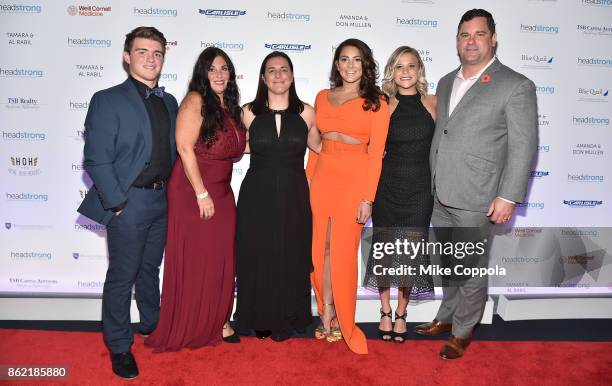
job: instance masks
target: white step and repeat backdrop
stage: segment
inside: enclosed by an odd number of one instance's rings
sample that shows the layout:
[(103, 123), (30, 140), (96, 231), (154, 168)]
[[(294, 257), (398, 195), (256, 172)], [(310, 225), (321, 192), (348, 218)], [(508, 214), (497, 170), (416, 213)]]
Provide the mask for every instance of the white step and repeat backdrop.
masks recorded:
[[(612, 223), (610, 175), (612, 59), (612, 0), (519, 0), (515, 1), (389, 0), (375, 2), (358, 0), (293, 2), (273, 0), (249, 1), (69, 0), (0, 0), (0, 237), (0, 292), (97, 294), (101, 293), (107, 261), (104, 227), (78, 215), (76, 210), (91, 184), (82, 167), (83, 123), (92, 93), (121, 82), (127, 77), (122, 68), (122, 48), (125, 34), (138, 25), (154, 25), (168, 37), (167, 58), (160, 82), (181, 101), (196, 58), (203, 48), (214, 45), (227, 51), (236, 65), (243, 103), (254, 97), (261, 60), (271, 50), (285, 50), (294, 61), (297, 87), (300, 97), (311, 104), (318, 90), (327, 87), (333, 51), (339, 42), (353, 36), (369, 43), (381, 68), (392, 51), (401, 44), (418, 48), (426, 65), (430, 91), (434, 92), (439, 78), (459, 65), (454, 45), (458, 19), (467, 9), (484, 7), (492, 12), (497, 22), (500, 61), (533, 79), (537, 86), (539, 106), (539, 140), (537, 164), (533, 168), (529, 200), (520, 206), (510, 236), (512, 244), (553, 227), (569, 227), (549, 260), (544, 262), (515, 255), (505, 265), (516, 263), (516, 269), (531, 271), (562, 261), (576, 265), (579, 271), (562, 274), (551, 282), (552, 292), (592, 291), (612, 292), (612, 278), (604, 260), (609, 233), (599, 228), (584, 230), (575, 227), (606, 227)], [(249, 162), (247, 155), (234, 168), (233, 188), (237, 192)], [(525, 292), (526, 282), (501, 283), (502, 292)], [(564, 288), (558, 284), (569, 276), (585, 284), (580, 288)], [(574, 251), (576, 237), (594, 245)]]

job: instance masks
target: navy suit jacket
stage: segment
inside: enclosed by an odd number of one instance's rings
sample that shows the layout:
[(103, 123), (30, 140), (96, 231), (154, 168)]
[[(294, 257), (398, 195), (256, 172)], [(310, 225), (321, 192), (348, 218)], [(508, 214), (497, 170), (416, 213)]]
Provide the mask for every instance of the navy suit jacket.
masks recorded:
[[(152, 131), (148, 113), (136, 86), (128, 79), (124, 82), (114, 87), (96, 92), (91, 99), (85, 122), (86, 134), (84, 152), (84, 167), (93, 181), (93, 185), (78, 209), (79, 213), (101, 224), (108, 224), (113, 216), (111, 209), (126, 201), (128, 191), (138, 176), (150, 162), (152, 147)], [(175, 128), (178, 105), (176, 99), (166, 92), (163, 99), (169, 114), (171, 124), (169, 134), (172, 163), (176, 158)]]

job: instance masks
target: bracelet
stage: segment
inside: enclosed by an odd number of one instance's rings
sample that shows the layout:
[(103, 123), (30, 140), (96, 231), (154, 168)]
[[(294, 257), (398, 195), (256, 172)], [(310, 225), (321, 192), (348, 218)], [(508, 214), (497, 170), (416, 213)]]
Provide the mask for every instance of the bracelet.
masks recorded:
[(204, 192), (197, 194), (196, 193), (196, 197), (197, 201), (200, 201), (206, 199), (209, 195), (208, 191), (204, 191)]
[(361, 203), (367, 204), (367, 205), (371, 206), (373, 205), (373, 201), (367, 200), (363, 199), (365, 200), (361, 200)]

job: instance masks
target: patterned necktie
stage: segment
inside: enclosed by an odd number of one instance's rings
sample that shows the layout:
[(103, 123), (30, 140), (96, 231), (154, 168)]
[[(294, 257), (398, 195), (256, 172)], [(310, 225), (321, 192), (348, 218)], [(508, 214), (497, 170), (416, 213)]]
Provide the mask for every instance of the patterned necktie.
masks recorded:
[(147, 99), (153, 94), (160, 98), (163, 98), (164, 94), (165, 87), (161, 86), (163, 87), (156, 87), (151, 89), (147, 88), (145, 91), (145, 98)]

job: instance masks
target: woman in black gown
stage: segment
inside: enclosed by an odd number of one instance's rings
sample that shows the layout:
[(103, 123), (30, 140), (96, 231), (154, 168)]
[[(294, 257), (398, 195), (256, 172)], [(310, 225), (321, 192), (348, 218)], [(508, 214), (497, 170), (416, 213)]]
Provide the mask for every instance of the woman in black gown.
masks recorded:
[(312, 224), (308, 185), (304, 170), (304, 157), (307, 144), (316, 152), (320, 144), (320, 137), (315, 125), (314, 109), (300, 100), (295, 90), (292, 61), (285, 53), (275, 51), (266, 56), (261, 66), (259, 82), (255, 100), (243, 107), (243, 122), (248, 131), (249, 138), (247, 148), (251, 155), (249, 169), (241, 185), (237, 207), (237, 303), (235, 317), (238, 332), (248, 334), (254, 329), (258, 337), (263, 338), (271, 335), (273, 340), (282, 341), (290, 337), (294, 330), (303, 331), (311, 322), (311, 289), (309, 276), (311, 269), (311, 244)]
[[(425, 78), (425, 68), (418, 52), (411, 47), (401, 46), (395, 50), (387, 62), (383, 82), (383, 89), (390, 98), (389, 105), (391, 116), (381, 174), (372, 213), (373, 233), (372, 243), (389, 242), (406, 239), (413, 242), (426, 241), (433, 207), (430, 178), (429, 153), (435, 125), (436, 97), (427, 95), (427, 82)], [(380, 259), (373, 258), (372, 249), (368, 261), (364, 286), (378, 289), (381, 301), (379, 335), (382, 340), (403, 343), (406, 337), (406, 310), (409, 297), (419, 299), (431, 296), (434, 291), (431, 277), (418, 274), (418, 265), (429, 265), (429, 256), (420, 254), (413, 259), (405, 255), (388, 254)], [(397, 268), (404, 265), (416, 267), (417, 275), (381, 275), (380, 267)], [(391, 320), (390, 287), (398, 287), (398, 304), (395, 314), (395, 324)]]

